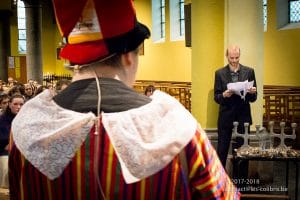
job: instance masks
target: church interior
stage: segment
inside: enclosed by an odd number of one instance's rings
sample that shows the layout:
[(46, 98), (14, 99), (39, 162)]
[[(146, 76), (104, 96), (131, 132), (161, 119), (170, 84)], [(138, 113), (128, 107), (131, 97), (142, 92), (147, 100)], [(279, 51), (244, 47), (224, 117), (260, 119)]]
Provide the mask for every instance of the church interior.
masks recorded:
[[(266, 132), (270, 133), (270, 123), (274, 122), (271, 130), (278, 134), (282, 132), (287, 135), (296, 134), (296, 138), (285, 140), (287, 146), (300, 151), (300, 58), (300, 1), (278, 0), (188, 0), (178, 1), (168, 0), (134, 0), (138, 19), (149, 27), (151, 31), (151, 37), (144, 42), (139, 57), (139, 66), (135, 83), (133, 88), (142, 94), (148, 85), (153, 85), (159, 90), (166, 92), (175, 97), (192, 113), (207, 133), (213, 145), (217, 143), (217, 129), (218, 105), (214, 100), (214, 74), (217, 69), (227, 64), (225, 53), (227, 46), (234, 44), (240, 45), (241, 50), (240, 63), (254, 68), (257, 82), (257, 100), (251, 104), (251, 111), (253, 123), (250, 129), (253, 136), (257, 131), (256, 126), (264, 127)], [(51, 0), (0, 0), (0, 79), (5, 82), (10, 77), (19, 82), (25, 83), (29, 80), (35, 80), (42, 85), (54, 84), (60, 79), (72, 79), (72, 73), (64, 67), (65, 61), (59, 57), (59, 51), (63, 47), (64, 41), (57, 26)], [(274, 160), (254, 159), (250, 164), (249, 176), (258, 177), (265, 183), (264, 187), (275, 188), (280, 187), (287, 189), (283, 192), (266, 190), (247, 195), (241, 199), (300, 199), (299, 171), (300, 165), (300, 156), (293, 160)], [(179, 14), (174, 14), (172, 5), (182, 5), (184, 16), (176, 25), (174, 18)], [(296, 2), (296, 17), (299, 21), (291, 22), (290, 2)], [(24, 16), (19, 19), (18, 6), (20, 2), (24, 5)], [(164, 9), (164, 13), (157, 16), (156, 7)], [(258, 145), (258, 139), (253, 139), (253, 145)], [(232, 170), (232, 165), (228, 162), (227, 170)], [(231, 162), (234, 158), (231, 154), (228, 158)], [(281, 127), (280, 122), (285, 122), (285, 127)], [(176, 27), (181, 31), (176, 35)], [(298, 124), (293, 129), (293, 123)], [(280, 143), (279, 139), (274, 142)]]

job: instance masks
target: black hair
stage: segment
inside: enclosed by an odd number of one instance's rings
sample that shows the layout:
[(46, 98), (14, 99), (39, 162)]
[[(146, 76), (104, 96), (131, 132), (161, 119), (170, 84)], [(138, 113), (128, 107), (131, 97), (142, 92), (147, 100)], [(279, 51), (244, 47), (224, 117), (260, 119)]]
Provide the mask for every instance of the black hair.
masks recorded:
[(144, 95), (145, 94), (146, 96), (147, 92), (153, 93), (156, 89), (155, 86), (151, 85), (148, 85), (145, 89)]

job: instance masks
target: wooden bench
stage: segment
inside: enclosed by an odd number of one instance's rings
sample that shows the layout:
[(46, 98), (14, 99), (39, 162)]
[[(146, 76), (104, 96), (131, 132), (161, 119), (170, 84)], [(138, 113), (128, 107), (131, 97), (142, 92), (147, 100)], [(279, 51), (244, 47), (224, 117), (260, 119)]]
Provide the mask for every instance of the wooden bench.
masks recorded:
[(186, 82), (166, 81), (162, 81), (142, 80), (137, 80), (134, 85), (133, 87), (136, 91), (140, 93), (144, 93), (145, 89), (148, 85), (153, 85), (157, 89), (161, 91), (165, 92), (176, 98), (187, 110), (191, 111), (191, 82)]
[(300, 87), (292, 86), (285, 86), (265, 85), (263, 88), (263, 96), (264, 102), (263, 106), (264, 110), (263, 119), (263, 126), (268, 128), (268, 123), (273, 120), (275, 124), (274, 130), (279, 132), (280, 130), (279, 122), (286, 122), (286, 133), (291, 133), (292, 129), (291, 128), (291, 123), (297, 123), (297, 128), (296, 132), (297, 136), (297, 139), (294, 145), (294, 148), (300, 149)]

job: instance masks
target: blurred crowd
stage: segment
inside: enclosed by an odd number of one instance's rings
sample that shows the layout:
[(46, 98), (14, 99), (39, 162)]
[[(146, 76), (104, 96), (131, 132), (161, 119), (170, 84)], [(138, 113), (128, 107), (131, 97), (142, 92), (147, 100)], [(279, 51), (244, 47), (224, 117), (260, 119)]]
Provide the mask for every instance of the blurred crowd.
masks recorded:
[(8, 153), (10, 136), (11, 126), (13, 120), (20, 110), (25, 103), (40, 93), (45, 89), (53, 90), (54, 93), (58, 93), (68, 86), (71, 82), (68, 80), (60, 80), (54, 85), (48, 82), (45, 87), (37, 82), (37, 81), (29, 79), (26, 84), (16, 81), (10, 76), (6, 82), (0, 79), (0, 188), (8, 188), (8, 170), (7, 166), (8, 158)]
[(28, 82), (24, 84), (15, 80), (11, 77), (10, 76), (6, 82), (0, 79), (0, 107), (1, 113), (5, 111), (5, 110), (9, 104), (10, 99), (17, 94), (23, 97), (25, 102), (32, 98), (44, 90), (44, 87), (41, 85), (37, 83), (39, 82), (32, 80), (28, 80)]
[(70, 84), (70, 80), (66, 80), (64, 79), (60, 80), (54, 85), (50, 83), (47, 83), (45, 87), (37, 82), (37, 81), (30, 79), (26, 82), (28, 83), (22, 83), (15, 80), (11, 77), (10, 77), (5, 81), (0, 79), (0, 111), (1, 113), (5, 110), (8, 105), (9, 99), (16, 94), (18, 94), (24, 97), (25, 102), (29, 100), (34, 97), (40, 93), (45, 89), (50, 89), (57, 93), (61, 91), (63, 89)]

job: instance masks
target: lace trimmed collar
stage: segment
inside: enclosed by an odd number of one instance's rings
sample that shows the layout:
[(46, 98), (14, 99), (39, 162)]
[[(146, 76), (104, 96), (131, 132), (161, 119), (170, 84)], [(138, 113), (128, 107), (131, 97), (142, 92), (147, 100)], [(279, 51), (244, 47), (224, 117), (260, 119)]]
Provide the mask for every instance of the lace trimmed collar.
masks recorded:
[[(174, 98), (160, 91), (155, 91), (151, 98), (151, 102), (141, 107), (121, 112), (109, 113), (101, 113), (102, 121), (120, 162), (123, 175), (127, 183), (133, 183), (149, 176), (157, 172), (166, 166), (182, 149), (191, 139), (195, 133), (197, 126), (197, 122), (189, 112)], [(92, 113), (80, 113), (65, 109), (57, 105), (52, 99), (52, 95), (50, 91), (46, 90), (35, 98), (27, 102), (15, 118), (12, 124), (12, 130), (15, 143), (18, 148), (29, 162), (50, 179), (55, 179), (62, 173), (84, 141), (94, 124), (95, 115)]]

